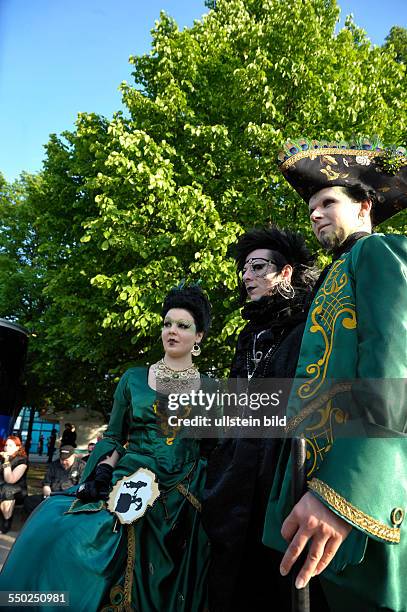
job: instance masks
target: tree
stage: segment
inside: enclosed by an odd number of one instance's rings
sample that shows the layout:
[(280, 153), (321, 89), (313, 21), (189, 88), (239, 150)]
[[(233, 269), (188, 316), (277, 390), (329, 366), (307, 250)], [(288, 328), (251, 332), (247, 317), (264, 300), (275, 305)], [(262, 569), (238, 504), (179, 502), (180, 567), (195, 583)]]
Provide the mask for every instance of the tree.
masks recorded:
[[(404, 63), (396, 62), (391, 48), (372, 47), (365, 34), (349, 18), (340, 33), (334, 33), (339, 11), (335, 0), (294, 0), (288, 4), (275, 0), (218, 0), (204, 18), (182, 32), (165, 13), (155, 25), (151, 54), (132, 58), (135, 85), (121, 84), (126, 114), (116, 113), (111, 121), (93, 114), (80, 114), (74, 131), (51, 137), (40, 183), (31, 190), (30, 200), (34, 208), (46, 307), (42, 319), (46, 340), (44, 353), (53, 356), (47, 367), (57, 372), (59, 358), (68, 357), (70, 366), (81, 363), (81, 375), (91, 381), (89, 389), (108, 397), (114, 377), (130, 363), (152, 362), (159, 354), (160, 304), (167, 290), (184, 278), (202, 283), (213, 303), (214, 323), (200, 359), (200, 369), (225, 371), (230, 362), (236, 332), (242, 324), (236, 302), (236, 278), (229, 248), (246, 228), (271, 222), (293, 226), (311, 238), (306, 207), (281, 177), (277, 167), (278, 152), (286, 138), (304, 136), (333, 140), (376, 134), (388, 143), (407, 142), (407, 83)], [(391, 223), (396, 232), (406, 228), (405, 214)], [(56, 375), (53, 395), (57, 398), (60, 382)]]
[[(69, 354), (62, 342), (52, 334), (52, 318), (60, 314), (55, 307), (56, 295), (47, 281), (55, 264), (50, 258), (42, 239), (40, 222), (46, 222), (47, 215), (41, 215), (37, 204), (45, 202), (44, 181), (41, 175), (35, 176), (23, 173), (22, 177), (12, 185), (8, 185), (0, 174), (0, 316), (19, 323), (28, 329), (30, 338), (27, 368), (26, 395), (29, 404), (39, 410), (50, 404), (59, 409), (75, 406), (84, 406), (97, 409), (104, 414), (108, 412), (111, 402), (113, 377), (101, 377), (99, 369), (86, 361), (86, 385), (84, 385), (83, 356)], [(58, 214), (52, 220), (57, 221)]]
[(27, 324), (35, 318), (35, 313), (43, 308), (43, 300), (42, 291), (43, 287), (42, 276), (37, 258), (37, 251), (38, 241), (33, 212), (27, 199), (27, 194), (30, 186), (38, 183), (40, 179), (24, 173), (21, 178), (12, 185), (8, 185), (0, 174), (0, 285), (3, 289), (0, 293), (0, 310), (1, 316), (20, 321), (24, 319)]
[(396, 61), (405, 64), (407, 63), (407, 29), (399, 26), (393, 26), (391, 29), (389, 34), (386, 38), (384, 47), (390, 51), (394, 51), (396, 55), (395, 57)]

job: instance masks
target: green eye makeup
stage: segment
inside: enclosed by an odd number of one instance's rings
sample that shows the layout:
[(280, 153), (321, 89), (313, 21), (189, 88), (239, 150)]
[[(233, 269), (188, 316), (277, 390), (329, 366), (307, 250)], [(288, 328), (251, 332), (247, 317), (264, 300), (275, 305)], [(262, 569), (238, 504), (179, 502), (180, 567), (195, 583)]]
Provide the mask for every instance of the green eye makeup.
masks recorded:
[(195, 325), (193, 322), (181, 319), (177, 320), (174, 320), (170, 318), (165, 318), (163, 325), (164, 328), (168, 328), (172, 326), (174, 324), (179, 328), (183, 330), (190, 330), (190, 331), (195, 333), (196, 329)]

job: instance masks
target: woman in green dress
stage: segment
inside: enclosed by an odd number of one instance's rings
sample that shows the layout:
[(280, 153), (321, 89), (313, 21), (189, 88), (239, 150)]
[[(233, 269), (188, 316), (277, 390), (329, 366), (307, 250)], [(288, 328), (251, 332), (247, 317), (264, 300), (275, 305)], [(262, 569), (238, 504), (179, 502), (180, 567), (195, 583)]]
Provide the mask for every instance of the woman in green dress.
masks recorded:
[[(67, 490), (74, 498), (63, 495), (53, 496), (43, 502), (30, 518), (16, 542), (0, 575), (0, 591), (17, 591), (66, 592), (69, 599), (69, 610), (77, 612), (136, 610), (140, 612), (201, 612), (206, 606), (206, 578), (209, 552), (208, 541), (201, 525), (199, 500), (205, 482), (206, 462), (200, 455), (199, 441), (182, 437), (167, 427), (165, 397), (160, 391), (179, 393), (191, 387), (199, 389), (202, 379), (191, 358), (200, 352), (199, 345), (209, 326), (210, 309), (208, 300), (197, 286), (170, 290), (164, 302), (162, 338), (164, 358), (149, 368), (130, 368), (122, 377), (115, 392), (113, 409), (107, 431), (90, 456), (80, 488)], [(161, 495), (139, 520), (129, 525), (120, 524), (105, 505), (111, 485), (143, 467), (155, 473)]]

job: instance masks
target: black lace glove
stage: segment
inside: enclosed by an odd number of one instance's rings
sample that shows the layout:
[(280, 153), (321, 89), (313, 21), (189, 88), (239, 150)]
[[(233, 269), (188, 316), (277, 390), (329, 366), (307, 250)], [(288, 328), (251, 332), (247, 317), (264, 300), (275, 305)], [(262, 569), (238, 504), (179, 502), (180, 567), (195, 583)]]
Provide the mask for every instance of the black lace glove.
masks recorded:
[(107, 500), (108, 498), (113, 469), (109, 464), (101, 463), (96, 467), (94, 480), (89, 480), (80, 485), (76, 493), (76, 496), (83, 501)]

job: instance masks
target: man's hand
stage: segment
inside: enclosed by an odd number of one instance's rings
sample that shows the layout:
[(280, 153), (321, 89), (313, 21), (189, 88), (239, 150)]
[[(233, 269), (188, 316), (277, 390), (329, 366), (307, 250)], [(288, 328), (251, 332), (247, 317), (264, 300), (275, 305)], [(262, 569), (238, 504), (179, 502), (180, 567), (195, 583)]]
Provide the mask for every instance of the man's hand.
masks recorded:
[(349, 534), (353, 527), (330, 510), (312, 494), (307, 492), (294, 507), (290, 514), (284, 522), (281, 531), (283, 538), (290, 543), (287, 549), (280, 566), (280, 571), (283, 576), (287, 575), (305, 547), (308, 541), (312, 540), (306, 560), (297, 577), (295, 587), (304, 588), (312, 577), (319, 574), (326, 568), (333, 558), (341, 544)]

